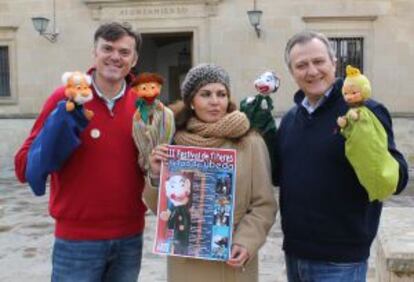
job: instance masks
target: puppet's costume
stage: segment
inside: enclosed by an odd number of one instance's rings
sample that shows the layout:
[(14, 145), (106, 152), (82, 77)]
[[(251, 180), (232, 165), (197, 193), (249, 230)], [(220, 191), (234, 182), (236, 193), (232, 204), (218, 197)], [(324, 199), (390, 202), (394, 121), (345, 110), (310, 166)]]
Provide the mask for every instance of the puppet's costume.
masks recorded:
[(275, 134), (277, 129), (273, 116), (271, 112), (273, 109), (273, 102), (271, 97), (267, 95), (258, 95), (252, 99), (247, 98), (242, 101), (240, 107), (241, 111), (245, 113), (249, 119), (252, 127), (258, 130), (263, 136), (270, 135), (270, 133)]
[[(338, 124), (341, 128), (341, 134), (346, 138), (345, 147), (345, 153), (348, 160), (351, 164), (360, 182), (367, 192), (370, 201), (378, 200), (383, 201), (392, 195), (396, 190), (399, 179), (399, 164), (391, 154), (388, 149), (388, 136), (383, 126), (374, 113), (364, 105), (364, 101), (368, 99), (371, 95), (371, 87), (367, 78), (361, 74), (359, 70), (348, 65), (346, 71), (347, 75), (342, 90), (345, 99), (350, 107), (345, 116), (338, 118)], [(359, 95), (360, 97), (353, 98), (353, 95)]]
[(91, 88), (91, 76), (77, 71), (75, 72), (67, 72), (62, 75), (62, 81), (64, 85), (63, 91), (66, 99), (57, 102), (55, 109), (50, 114), (45, 121), (42, 129), (34, 140), (28, 153), (27, 164), (25, 176), (33, 192), (37, 196), (41, 196), (45, 194), (47, 176), (51, 173), (58, 171), (72, 153), (81, 143), (79, 135), (86, 127), (89, 121), (93, 116), (93, 112), (85, 108), (83, 104), (92, 100), (93, 96)]
[(174, 230), (173, 236), (174, 254), (188, 254), (188, 245), (190, 229), (191, 219), (190, 213), (187, 205), (182, 205), (180, 206), (175, 206), (171, 208), (171, 214), (168, 220), (168, 228)]

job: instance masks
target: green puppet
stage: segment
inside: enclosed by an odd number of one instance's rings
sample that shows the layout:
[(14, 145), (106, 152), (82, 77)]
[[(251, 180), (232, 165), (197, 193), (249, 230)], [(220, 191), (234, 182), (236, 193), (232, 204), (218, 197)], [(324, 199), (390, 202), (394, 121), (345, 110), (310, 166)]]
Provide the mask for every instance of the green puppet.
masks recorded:
[(269, 94), (275, 93), (278, 89), (280, 85), (280, 80), (274, 72), (266, 71), (255, 80), (254, 85), (258, 93), (254, 96), (243, 99), (240, 104), (240, 110), (246, 114), (250, 122), (252, 128), (255, 128), (262, 136), (267, 146), (270, 156), (273, 156), (273, 146), (276, 135), (277, 128), (276, 125), (275, 120), (272, 114), (273, 106), (273, 101)]
[(369, 80), (356, 68), (348, 65), (346, 69), (346, 78), (344, 82), (342, 92), (345, 100), (350, 108), (345, 116), (338, 117), (337, 123), (341, 129), (341, 134), (346, 138), (345, 147), (345, 153), (357, 176), (362, 186), (366, 189), (370, 201), (378, 200), (382, 201), (386, 199), (394, 193), (399, 179), (399, 166), (397, 162), (388, 151), (388, 139), (387, 134), (383, 126), (373, 112), (363, 104), (371, 95), (371, 88)]

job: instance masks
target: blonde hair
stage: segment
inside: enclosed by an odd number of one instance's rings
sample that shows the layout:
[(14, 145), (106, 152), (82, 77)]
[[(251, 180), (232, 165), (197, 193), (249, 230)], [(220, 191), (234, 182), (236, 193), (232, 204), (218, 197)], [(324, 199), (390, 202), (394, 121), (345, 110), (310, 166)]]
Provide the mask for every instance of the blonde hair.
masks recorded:
[[(346, 77), (344, 81), (344, 86), (347, 84), (351, 84), (359, 86), (361, 89), (361, 94), (362, 96), (365, 100), (371, 97), (371, 87), (370, 82), (366, 76), (362, 75), (359, 69), (351, 66), (352, 65), (347, 65), (346, 70)], [(342, 92), (344, 92), (344, 88), (343, 86)]]

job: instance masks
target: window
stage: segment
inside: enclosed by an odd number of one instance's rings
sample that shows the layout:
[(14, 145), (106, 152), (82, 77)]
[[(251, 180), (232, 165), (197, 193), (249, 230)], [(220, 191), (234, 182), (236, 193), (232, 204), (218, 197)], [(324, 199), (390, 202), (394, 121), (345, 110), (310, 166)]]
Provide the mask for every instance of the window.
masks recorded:
[(358, 68), (363, 72), (363, 37), (351, 37), (341, 38), (335, 37), (337, 38), (328, 38), (336, 54), (337, 60), (337, 66), (336, 73), (337, 77), (345, 77), (345, 69), (348, 64)]
[(10, 75), (9, 54), (9, 50), (8, 46), (0, 46), (0, 97), (11, 97), (10, 79)]

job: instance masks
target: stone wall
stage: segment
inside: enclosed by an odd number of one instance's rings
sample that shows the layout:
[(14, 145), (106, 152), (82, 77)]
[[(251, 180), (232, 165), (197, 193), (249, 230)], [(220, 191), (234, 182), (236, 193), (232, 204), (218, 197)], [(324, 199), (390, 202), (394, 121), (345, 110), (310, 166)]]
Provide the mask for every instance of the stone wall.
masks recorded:
[(297, 88), (283, 61), (283, 53), (286, 42), (293, 34), (305, 28), (319, 30), (331, 37), (364, 37), (364, 71), (373, 84), (375, 98), (386, 104), (392, 112), (413, 113), (414, 100), (412, 72), (414, 64), (414, 19), (412, 15), (414, 1), (410, 0), (279, 0), (257, 0), (257, 8), (263, 11), (260, 39), (249, 22), (246, 11), (253, 9), (253, 0), (104, 0), (90, 0), (74, 1), (56, 0), (56, 18), (59, 34), (57, 42), (50, 43), (35, 31), (30, 20), (32, 16), (44, 16), (52, 18), (52, 0), (1, 0), (0, 5), (0, 44), (10, 47), (12, 99), (0, 98), (0, 114), (30, 114), (38, 112), (44, 100), (59, 83), (61, 74), (69, 70), (85, 70), (92, 64), (91, 51), (93, 47), (92, 38), (96, 28), (101, 22), (113, 20), (130, 22), (132, 26), (145, 34), (190, 32), (193, 36), (192, 49), (192, 64), (211, 62), (220, 64), (229, 72), (232, 82), (232, 95), (236, 101), (254, 93), (253, 82), (257, 75), (268, 69), (276, 70), (281, 78), (281, 87), (277, 94), (276, 111), (285, 112), (292, 104), (292, 94)]
[(396, 142), (398, 147), (406, 158), (410, 166), (412, 176), (414, 173), (414, 118), (393, 118), (393, 125), (395, 137)]
[(14, 172), (13, 157), (15, 153), (24, 140), (29, 134), (34, 121), (33, 119), (0, 119), (0, 177), (4, 177), (8, 178), (14, 176)]

